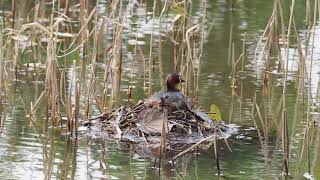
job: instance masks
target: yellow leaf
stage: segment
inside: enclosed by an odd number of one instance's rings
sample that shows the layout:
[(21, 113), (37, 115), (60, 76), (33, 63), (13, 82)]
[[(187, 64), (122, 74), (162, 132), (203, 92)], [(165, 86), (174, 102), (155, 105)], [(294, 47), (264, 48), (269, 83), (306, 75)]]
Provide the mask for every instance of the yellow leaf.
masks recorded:
[(217, 105), (213, 104), (212, 104), (210, 108), (210, 112), (208, 116), (212, 119), (218, 121), (216, 122), (220, 122), (222, 119), (222, 117), (219, 109)]

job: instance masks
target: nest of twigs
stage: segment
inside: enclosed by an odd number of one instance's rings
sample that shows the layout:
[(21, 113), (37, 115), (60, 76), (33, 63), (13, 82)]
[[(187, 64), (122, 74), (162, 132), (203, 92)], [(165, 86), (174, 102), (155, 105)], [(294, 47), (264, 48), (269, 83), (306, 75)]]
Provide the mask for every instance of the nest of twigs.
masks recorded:
[(104, 113), (83, 123), (84, 126), (92, 127), (93, 126), (98, 127), (101, 131), (105, 133), (110, 137), (117, 139), (128, 144), (140, 145), (144, 145), (144, 150), (146, 149), (146, 145), (151, 146), (154, 151), (159, 153), (159, 148), (166, 149), (170, 149), (170, 151), (181, 152), (193, 145), (203, 141), (205, 139), (210, 141), (210, 137), (218, 137), (226, 133), (224, 133), (228, 127), (222, 122), (213, 124), (209, 124), (195, 113), (189, 110), (173, 110), (165, 106), (159, 107), (149, 107), (141, 101), (140, 102), (130, 107), (123, 106), (116, 110)]

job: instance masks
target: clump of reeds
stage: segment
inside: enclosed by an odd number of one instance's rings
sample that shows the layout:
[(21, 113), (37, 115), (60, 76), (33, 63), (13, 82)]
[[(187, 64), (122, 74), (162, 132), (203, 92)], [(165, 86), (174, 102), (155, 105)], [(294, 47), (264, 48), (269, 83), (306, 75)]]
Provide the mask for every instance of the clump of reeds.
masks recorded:
[[(278, 62), (278, 67), (277, 71), (282, 74), (283, 82), (282, 96), (279, 102), (279, 108), (282, 115), (279, 123), (282, 142), (283, 160), (283, 166), (282, 170), (285, 178), (288, 178), (290, 173), (291, 139), (289, 138), (294, 135), (289, 133), (289, 129), (288, 125), (290, 120), (289, 118), (287, 103), (288, 80), (288, 76), (291, 76), (289, 72), (289, 59), (291, 55), (288, 49), (296, 48), (298, 62), (299, 64), (297, 80), (297, 95), (304, 99), (307, 94), (307, 114), (307, 122), (304, 129), (303, 143), (302, 143), (300, 160), (297, 162), (295, 176), (299, 175), (303, 154), (307, 156), (308, 173), (312, 174), (310, 167), (310, 147), (309, 134), (312, 120), (310, 115), (312, 103), (311, 84), (311, 76), (313, 60), (313, 48), (315, 33), (315, 28), (319, 9), (317, 0), (313, 2), (310, 0), (306, 0), (306, 33), (304, 37), (305, 42), (302, 41), (297, 26), (295, 17), (296, 5), (296, 1), (292, 1), (290, 5), (290, 10), (288, 14), (284, 14), (284, 9), (287, 5), (281, 1), (275, 0), (274, 3), (272, 14), (267, 24), (266, 28), (259, 41), (255, 53), (256, 62), (258, 61), (265, 60), (265, 69), (263, 77), (263, 81), (266, 86), (270, 83), (269, 78), (273, 67), (270, 65), (275, 63), (271, 61), (273, 55)], [(310, 61), (310, 68), (306, 68), (306, 61)], [(289, 17), (286, 23), (285, 21), (285, 16)], [(305, 81), (307, 81), (308, 86), (305, 86)], [(260, 123), (262, 127), (264, 127), (264, 123)], [(258, 72), (258, 66), (256, 66), (257, 74)], [(258, 119), (262, 119), (260, 114)], [(263, 133), (267, 133), (264, 128)], [(258, 107), (255, 103), (254, 106)]]

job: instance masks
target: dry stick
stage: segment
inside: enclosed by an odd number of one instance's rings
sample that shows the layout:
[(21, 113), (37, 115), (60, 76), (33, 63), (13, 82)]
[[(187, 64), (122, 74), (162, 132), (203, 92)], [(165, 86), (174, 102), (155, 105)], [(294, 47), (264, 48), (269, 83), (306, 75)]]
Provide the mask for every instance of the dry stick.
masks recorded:
[(172, 161), (176, 160), (176, 159), (185, 154), (189, 152), (201, 144), (215, 137), (215, 135), (211, 135), (211, 136), (204, 138), (198, 142), (187, 149), (183, 151), (174, 157), (173, 156)]

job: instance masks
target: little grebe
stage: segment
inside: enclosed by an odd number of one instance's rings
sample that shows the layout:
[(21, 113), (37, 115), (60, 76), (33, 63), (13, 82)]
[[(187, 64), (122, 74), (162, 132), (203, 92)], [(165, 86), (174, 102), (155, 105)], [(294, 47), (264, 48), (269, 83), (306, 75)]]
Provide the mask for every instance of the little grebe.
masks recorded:
[(181, 78), (181, 76), (175, 73), (172, 73), (167, 76), (166, 81), (167, 88), (165, 91), (161, 91), (152, 96), (145, 101), (145, 104), (149, 106), (150, 107), (154, 107), (162, 103), (162, 104), (167, 105), (174, 108), (176, 110), (191, 110), (192, 108), (192, 103), (189, 98), (185, 97), (180, 91), (177, 87), (178, 84), (182, 82), (186, 82)]

